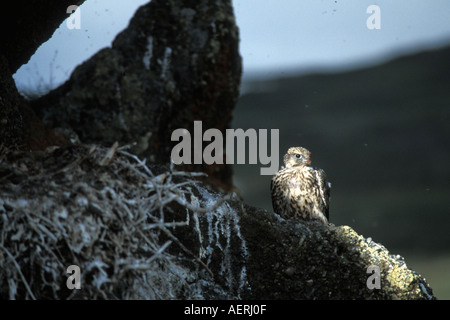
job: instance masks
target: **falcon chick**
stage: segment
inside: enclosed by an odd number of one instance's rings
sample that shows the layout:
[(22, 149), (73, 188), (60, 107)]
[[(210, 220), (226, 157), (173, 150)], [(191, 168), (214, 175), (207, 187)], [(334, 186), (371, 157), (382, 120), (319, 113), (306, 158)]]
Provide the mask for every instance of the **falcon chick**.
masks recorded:
[(284, 156), (284, 160), (285, 168), (282, 168), (273, 178), (271, 182), (271, 189), (272, 203), (274, 211), (284, 218), (300, 218), (306, 220), (311, 220), (315, 219), (327, 224), (329, 216), (329, 208), (330, 186), (332, 185), (327, 182), (326, 175), (322, 169), (311, 167), (311, 154), (309, 150), (301, 147), (291, 147)]

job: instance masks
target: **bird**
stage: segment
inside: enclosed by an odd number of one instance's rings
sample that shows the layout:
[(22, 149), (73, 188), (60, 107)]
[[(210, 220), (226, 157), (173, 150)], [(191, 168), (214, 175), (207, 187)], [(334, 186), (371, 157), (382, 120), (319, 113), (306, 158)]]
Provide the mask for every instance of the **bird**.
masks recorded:
[(283, 157), (284, 167), (275, 174), (271, 182), (271, 193), (273, 209), (280, 216), (285, 219), (298, 218), (305, 220), (317, 220), (325, 224), (328, 224), (329, 214), (329, 204), (331, 184), (327, 181), (327, 177), (324, 170), (310, 166), (311, 162), (311, 152), (305, 148), (301, 147), (291, 147)]

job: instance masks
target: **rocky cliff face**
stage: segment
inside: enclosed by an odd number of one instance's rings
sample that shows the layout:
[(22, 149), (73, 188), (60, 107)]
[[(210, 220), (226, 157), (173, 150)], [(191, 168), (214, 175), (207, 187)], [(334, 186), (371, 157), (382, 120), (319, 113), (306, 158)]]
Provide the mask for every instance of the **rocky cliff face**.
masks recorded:
[[(231, 1), (162, 1), (154, 0), (137, 11), (128, 28), (117, 36), (112, 47), (103, 50), (77, 68), (65, 84), (31, 104), (18, 98), (7, 68), (2, 68), (2, 82), (8, 82), (11, 88), (6, 123), (22, 118), (22, 124), (1, 130), (0, 163), (0, 293), (1, 298), (38, 299), (48, 298), (93, 299), (240, 299), (433, 299), (432, 291), (421, 276), (408, 269), (402, 258), (390, 255), (386, 248), (356, 234), (351, 228), (292, 220), (284, 220), (274, 213), (247, 205), (233, 194), (222, 191), (232, 188), (230, 168), (204, 165), (174, 167), (169, 164), (171, 131), (180, 127), (190, 130), (194, 120), (203, 120), (205, 130), (213, 127), (223, 131), (229, 126), (233, 108), (239, 92), (241, 64), (238, 48), (238, 31), (234, 21)], [(368, 269), (374, 265), (380, 271), (373, 287)], [(23, 133), (19, 140), (11, 140), (13, 129)]]
[[(147, 158), (153, 162), (167, 162), (172, 148), (171, 135), (176, 128), (185, 128), (192, 131), (194, 120), (202, 120), (204, 129), (216, 128), (224, 132), (230, 126), (233, 109), (239, 94), (241, 71), (241, 58), (238, 50), (239, 36), (230, 1), (206, 1), (153, 1), (137, 10), (128, 27), (116, 37), (111, 48), (105, 48), (75, 70), (67, 83), (32, 104), (49, 128), (61, 128), (65, 131), (70, 130), (83, 142), (126, 143), (137, 142), (132, 151)], [(192, 165), (189, 170), (204, 171), (226, 190), (231, 188), (231, 171), (229, 166), (221, 165), (214, 166)]]

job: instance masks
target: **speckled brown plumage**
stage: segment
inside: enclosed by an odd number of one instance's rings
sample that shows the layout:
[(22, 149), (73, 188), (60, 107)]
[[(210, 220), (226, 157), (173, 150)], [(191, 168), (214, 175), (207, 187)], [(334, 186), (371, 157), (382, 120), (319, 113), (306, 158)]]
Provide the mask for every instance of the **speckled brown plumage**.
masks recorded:
[(285, 168), (281, 169), (273, 178), (271, 184), (271, 188), (272, 202), (274, 211), (284, 218), (300, 218), (306, 220), (311, 220), (315, 219), (327, 224), (329, 217), (329, 207), (330, 185), (327, 181), (326, 174), (322, 169), (311, 167), (311, 153), (307, 149), (300, 147), (291, 147), (285, 155), (284, 160)]

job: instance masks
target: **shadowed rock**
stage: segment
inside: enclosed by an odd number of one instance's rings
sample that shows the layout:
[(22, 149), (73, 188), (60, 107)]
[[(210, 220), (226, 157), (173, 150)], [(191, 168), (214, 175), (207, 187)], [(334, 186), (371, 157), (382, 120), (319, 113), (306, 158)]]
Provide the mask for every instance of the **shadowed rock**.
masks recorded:
[(66, 9), (71, 5), (81, 5), (85, 0), (49, 0), (44, 3), (39, 1), (17, 0), (9, 3), (7, 8), (3, 8), (0, 13), (0, 54), (3, 54), (9, 63), (9, 67), (13, 74), (22, 65), (27, 63), (30, 58), (42, 43), (48, 40), (56, 29), (69, 15)]
[(23, 119), (20, 110), (20, 106), (23, 102), (23, 100), (17, 91), (9, 69), (7, 60), (2, 56), (0, 54), (0, 146), (4, 145), (5, 146), (16, 149), (20, 147), (23, 137)]
[(26, 63), (41, 44), (49, 39), (55, 30), (67, 16), (67, 7), (71, 5), (81, 5), (85, 0), (72, 1), (60, 0), (51, 0), (44, 3), (36, 1), (19, 0), (10, 3), (7, 8), (2, 9), (0, 13), (0, 57), (0, 147), (25, 150), (35, 150), (44, 149), (48, 146), (64, 143), (64, 139), (45, 128), (41, 121), (34, 113), (27, 103), (17, 90), (12, 75), (21, 65)]
[[(172, 148), (171, 135), (176, 128), (185, 128), (192, 131), (194, 119), (203, 121), (203, 129), (216, 128), (224, 132), (230, 126), (232, 111), (239, 95), (241, 72), (241, 58), (238, 51), (239, 37), (230, 1), (166, 1), (155, 0), (137, 10), (128, 27), (116, 37), (111, 48), (105, 48), (77, 68), (65, 84), (32, 104), (49, 128), (60, 128), (62, 132), (75, 132), (82, 142), (112, 145), (116, 140), (123, 144), (137, 142), (132, 151), (154, 162), (168, 162)], [(226, 165), (189, 165), (188, 169), (207, 172), (216, 183), (227, 190), (231, 188), (231, 167)]]

